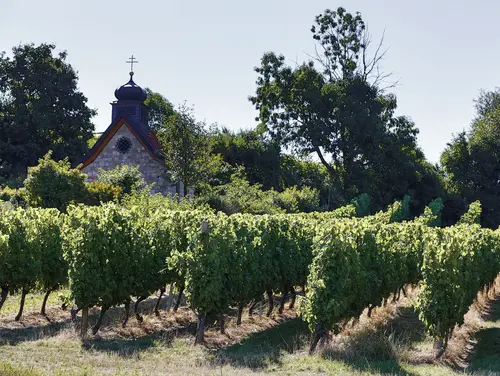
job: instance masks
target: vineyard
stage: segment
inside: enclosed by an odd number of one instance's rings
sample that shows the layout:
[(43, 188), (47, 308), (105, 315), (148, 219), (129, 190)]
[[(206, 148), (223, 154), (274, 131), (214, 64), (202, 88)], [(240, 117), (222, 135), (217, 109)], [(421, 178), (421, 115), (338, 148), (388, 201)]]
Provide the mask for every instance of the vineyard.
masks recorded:
[(419, 286), (416, 308), (422, 321), (443, 352), (455, 327), (463, 323), (464, 316), (480, 290), (489, 288), (500, 270), (500, 232), (482, 228), (476, 223), (481, 211), (479, 203), (474, 203), (456, 226), (439, 228), (440, 201), (432, 202), (420, 217), (406, 222), (407, 201), (395, 203), (385, 211), (372, 216), (356, 217), (356, 206), (348, 206), (326, 213), (263, 215), (234, 214), (230, 216), (205, 210), (176, 210), (158, 205), (125, 205), (107, 204), (97, 207), (71, 206), (65, 214), (53, 209), (4, 209), (0, 218), (0, 310), (11, 293), (21, 293), (21, 301), (16, 320), (21, 320), (26, 295), (32, 292), (45, 292), (41, 313), (45, 316), (45, 306), (50, 293), (62, 286), (68, 286), (70, 292), (66, 304), (73, 307), (72, 316), (83, 315), (82, 336), (87, 336), (88, 309), (100, 306), (100, 314), (92, 328), (93, 335), (98, 332), (107, 311), (116, 306), (126, 307), (122, 325), (126, 327), (132, 307), (137, 320), (142, 321), (138, 308), (142, 300), (159, 291), (155, 313), (160, 316), (159, 303), (167, 285), (175, 285), (180, 293), (175, 309), (179, 307), (180, 297), (184, 293), (188, 305), (196, 315), (198, 322), (195, 343), (203, 343), (206, 328), (217, 321), (223, 333), (225, 316), (232, 308), (237, 310), (237, 326), (243, 322), (242, 310), (249, 306), (249, 315), (264, 295), (268, 297), (267, 316), (274, 311), (273, 293), (284, 295), (277, 312), (282, 315), (288, 298), (290, 308), (297, 305), (299, 314), (308, 325), (311, 332), (310, 353), (332, 331), (336, 334), (349, 320), (359, 317), (367, 307), (369, 316), (374, 308), (406, 294), (406, 286)]

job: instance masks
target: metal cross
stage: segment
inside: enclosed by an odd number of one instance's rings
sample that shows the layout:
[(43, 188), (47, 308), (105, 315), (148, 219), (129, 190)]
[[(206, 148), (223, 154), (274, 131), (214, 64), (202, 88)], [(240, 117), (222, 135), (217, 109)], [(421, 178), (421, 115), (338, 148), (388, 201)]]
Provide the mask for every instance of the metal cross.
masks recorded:
[(131, 64), (131, 72), (133, 72), (133, 65), (137, 63), (138, 63), (138, 62), (134, 56), (133, 54), (129, 59), (131, 59), (125, 63)]

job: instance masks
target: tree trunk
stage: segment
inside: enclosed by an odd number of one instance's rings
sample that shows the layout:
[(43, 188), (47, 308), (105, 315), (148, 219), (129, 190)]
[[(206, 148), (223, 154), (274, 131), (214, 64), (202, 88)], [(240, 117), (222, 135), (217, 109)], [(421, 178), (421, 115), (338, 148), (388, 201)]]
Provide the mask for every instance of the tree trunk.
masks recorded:
[(272, 312), (274, 308), (274, 302), (273, 295), (272, 291), (268, 291), (267, 293), (268, 297), (268, 310), (266, 314), (267, 317), (270, 317)]
[(72, 322), (75, 322), (77, 317), (78, 312), (82, 309), (81, 308), (73, 309), (72, 307), (71, 312), (71, 318)]
[(156, 303), (155, 308), (155, 314), (156, 316), (160, 316), (159, 308), (162, 297), (166, 290), (164, 287), (160, 289), (160, 294)]
[(407, 297), (407, 293), (404, 286), (402, 286), (401, 289), (403, 293), (404, 297)]
[(288, 309), (293, 309), (295, 304), (296, 298), (296, 291), (293, 286), (290, 288), (291, 292), (291, 301), (289, 305)]
[(249, 308), (248, 314), (250, 318), (253, 315), (255, 307), (257, 306), (258, 302), (258, 301), (254, 300), (256, 301), (253, 301)]
[(241, 325), (242, 319), (242, 315), (244, 307), (243, 305), (240, 305), (238, 309), (238, 312), (236, 324), (237, 326)]
[(195, 345), (198, 344), (204, 343), (204, 337), (206, 322), (206, 315), (203, 313), (199, 313), (198, 316), (198, 324), (197, 331), (195, 339)]
[(397, 291), (399, 290), (395, 290), (393, 293), (392, 303), (395, 303), (397, 299)]
[(288, 291), (287, 291), (283, 294), (282, 298), (278, 312), (280, 315), (283, 314), (284, 309), (286, 301), (288, 297)]
[(124, 318), (122, 322), (122, 328), (125, 328), (129, 319), (130, 313), (130, 305), (131, 301), (130, 300), (126, 300), (124, 304), (125, 308), (125, 314)]
[[(85, 339), (87, 335), (88, 325), (88, 307), (83, 307), (82, 312), (82, 319), (81, 334), (81, 338), (84, 339)], [(78, 311), (73, 310), (72, 309), (72, 313)], [(76, 312), (75, 314), (75, 319), (76, 317)]]
[(225, 319), (224, 314), (221, 314), (219, 318), (220, 330), (220, 332), (221, 334), (225, 334)]
[(54, 289), (48, 289), (44, 297), (41, 309), (41, 315), (46, 316), (46, 305), (48, 298), (50, 294), (53, 290)]
[(95, 335), (96, 335), (99, 330), (101, 326), (106, 312), (108, 308), (103, 306), (101, 309), (100, 314), (96, 323), (92, 330), (92, 334)]
[(1, 291), (0, 304), (0, 312), (7, 298), (8, 294), (8, 287), (2, 287)]
[(321, 162), (327, 169), (331, 176), (333, 177), (337, 175), (337, 173), (330, 163), (327, 162), (322, 153), (320, 148), (319, 147), (315, 145), (316, 146), (313, 146)]
[(139, 304), (147, 298), (147, 296), (142, 296), (138, 298), (135, 304), (134, 310), (136, 317), (136, 318), (139, 322), (143, 322), (143, 317), (139, 314), (138, 309)]
[(19, 321), (20, 320), (24, 309), (25, 299), (27, 292), (27, 290), (23, 288), (22, 290), (22, 294), (20, 304), (19, 311), (16, 317), (15, 316), (15, 321)]
[(436, 359), (439, 359), (444, 355), (446, 347), (442, 339), (439, 339), (434, 341), (434, 348), (436, 351)]
[(172, 306), (173, 300), (173, 296), (174, 284), (173, 281), (170, 285), (168, 295), (166, 306), (167, 313), (168, 312), (169, 312)]
[(367, 317), (371, 318), (372, 312), (375, 307), (374, 306), (370, 304), (368, 310)]
[(175, 314), (175, 311), (176, 313), (181, 303), (181, 301), (183, 293), (185, 287), (183, 284), (180, 288), (177, 299), (176, 303), (173, 310)]
[(318, 325), (313, 336), (310, 347), (309, 354), (312, 355), (316, 350), (317, 345), (322, 338), (327, 335), (327, 331), (320, 325)]

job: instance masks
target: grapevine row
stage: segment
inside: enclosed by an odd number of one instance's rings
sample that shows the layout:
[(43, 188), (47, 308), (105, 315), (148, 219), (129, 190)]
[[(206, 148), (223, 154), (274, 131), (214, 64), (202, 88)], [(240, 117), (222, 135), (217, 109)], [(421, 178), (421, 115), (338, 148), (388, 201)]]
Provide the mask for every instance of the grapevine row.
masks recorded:
[[(434, 228), (438, 213), (427, 208), (422, 217), (404, 223), (405, 201), (373, 216), (354, 219), (355, 207), (348, 206), (331, 213), (321, 213), (259, 216), (239, 214), (229, 216), (205, 210), (172, 210), (157, 204), (122, 207), (112, 204), (96, 207), (72, 206), (65, 215), (50, 209), (4, 210), (0, 219), (0, 310), (9, 292), (21, 291), (23, 300), (30, 290), (46, 291), (42, 314), (49, 293), (62, 284), (69, 283), (72, 299), (79, 308), (101, 307), (101, 314), (93, 330), (97, 332), (106, 311), (113, 306), (125, 305), (126, 309), (123, 325), (127, 323), (132, 298), (136, 298), (135, 311), (138, 320), (142, 320), (136, 306), (158, 289), (162, 295), (167, 284), (175, 284), (181, 292), (185, 291), (188, 303), (198, 316), (197, 342), (203, 341), (204, 328), (218, 319), (224, 328), (224, 316), (232, 306), (238, 309), (238, 325), (244, 307), (250, 304), (250, 315), (254, 304), (266, 294), (269, 300), (268, 315), (273, 309), (273, 293), (280, 292), (285, 295), (278, 312), (283, 312), (286, 295), (292, 293), (291, 307), (295, 301), (295, 287), (307, 285), (307, 294), (298, 311), (314, 332), (311, 351), (328, 330), (338, 330), (343, 322), (360, 315), (366, 307), (370, 310), (409, 284), (421, 284), (417, 307), (424, 322), (432, 335), (445, 343), (455, 325), (460, 323), (479, 289), (491, 284), (500, 269), (500, 239), (498, 231), (486, 230), (473, 223), (478, 214), (478, 207), (473, 205), (460, 224), (447, 228)], [(22, 303), (17, 319), (22, 315)]]

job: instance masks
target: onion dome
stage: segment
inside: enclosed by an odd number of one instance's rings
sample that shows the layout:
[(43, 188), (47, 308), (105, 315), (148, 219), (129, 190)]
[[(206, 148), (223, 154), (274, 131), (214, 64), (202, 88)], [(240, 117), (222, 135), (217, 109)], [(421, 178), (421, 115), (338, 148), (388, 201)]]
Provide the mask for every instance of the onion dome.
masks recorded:
[(147, 92), (133, 81), (133, 72), (130, 72), (130, 80), (125, 84), (115, 90), (115, 97), (120, 101), (125, 101), (144, 102), (147, 96)]

